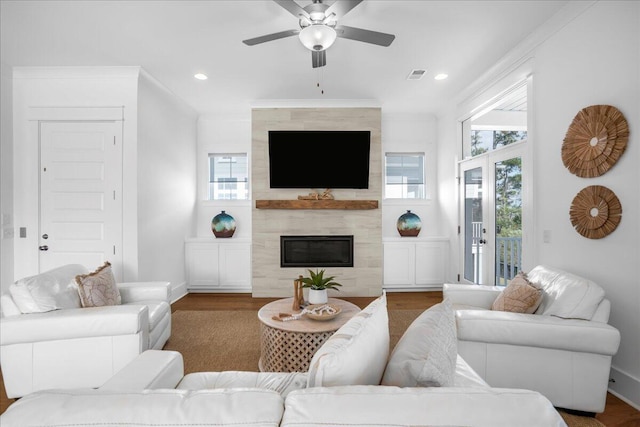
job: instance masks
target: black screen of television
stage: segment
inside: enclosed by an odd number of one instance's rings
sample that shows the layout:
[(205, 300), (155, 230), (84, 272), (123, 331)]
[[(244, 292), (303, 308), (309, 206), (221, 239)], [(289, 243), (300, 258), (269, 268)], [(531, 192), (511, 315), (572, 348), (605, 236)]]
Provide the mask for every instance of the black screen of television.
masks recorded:
[(270, 188), (325, 188), (338, 189), (342, 188), (359, 189), (368, 189), (370, 149), (370, 131), (269, 131), (269, 166)]

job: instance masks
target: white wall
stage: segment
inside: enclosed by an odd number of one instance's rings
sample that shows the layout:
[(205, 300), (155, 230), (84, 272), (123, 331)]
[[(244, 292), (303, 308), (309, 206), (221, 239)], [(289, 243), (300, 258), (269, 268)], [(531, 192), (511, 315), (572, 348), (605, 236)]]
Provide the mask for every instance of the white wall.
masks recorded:
[(14, 282), (13, 265), (14, 260), (13, 251), (14, 244), (13, 195), (13, 116), (12, 105), (13, 99), (12, 76), (12, 68), (3, 62), (0, 66), (0, 181), (0, 214), (3, 218), (0, 228), (0, 293), (6, 292), (10, 284)]
[(457, 228), (459, 223), (458, 202), (458, 183), (456, 178), (458, 174), (458, 168), (457, 163), (461, 146), (460, 132), (457, 126), (457, 119), (454, 108), (438, 117), (438, 140), (437, 161), (438, 165), (437, 174), (438, 197), (437, 202), (441, 210), (441, 235), (450, 237), (449, 252), (449, 267), (448, 276), (453, 283), (458, 274), (462, 274), (463, 265), (460, 259), (460, 252)]
[[(250, 166), (251, 162), (251, 112), (247, 111), (247, 115), (235, 115), (210, 117), (201, 117), (198, 121), (197, 178), (198, 176), (196, 237), (208, 237), (216, 239), (211, 230), (211, 219), (224, 210), (236, 220), (236, 231), (232, 239), (241, 238), (250, 239), (252, 231), (251, 226), (251, 201), (207, 201), (208, 190), (207, 186), (208, 178), (208, 153), (248, 153)], [(251, 187), (248, 193), (251, 194)]]
[[(638, 165), (640, 161), (640, 2), (606, 1), (597, 3), (537, 49), (535, 57), (534, 103), (536, 140), (535, 147), (535, 174), (536, 223), (537, 259), (539, 263), (554, 265), (590, 278), (603, 287), (612, 304), (610, 323), (620, 330), (622, 337), (620, 349), (613, 361), (615, 383), (610, 385), (640, 406), (640, 288), (638, 281), (637, 267), (640, 260), (640, 177)], [(626, 151), (616, 165), (602, 177), (589, 179), (579, 178), (569, 172), (561, 161), (560, 148), (569, 124), (580, 109), (595, 104), (612, 104), (626, 116), (631, 132)], [(623, 211), (621, 223), (611, 235), (599, 240), (586, 239), (573, 230), (567, 214), (572, 200), (579, 191), (590, 185), (603, 185), (614, 191), (622, 204)], [(542, 243), (543, 230), (551, 231), (551, 243)]]
[(150, 76), (142, 71), (139, 78), (138, 95), (137, 185), (138, 235), (138, 280), (162, 280), (171, 281), (173, 289), (185, 283), (184, 252), (184, 240), (195, 232), (196, 180), (196, 132), (197, 114)]
[[(595, 3), (533, 49), (533, 122), (529, 125), (532, 136), (534, 205), (533, 237), (535, 249), (532, 259), (535, 264), (548, 264), (591, 279), (603, 287), (612, 304), (610, 323), (621, 331), (622, 345), (613, 360), (611, 391), (640, 408), (640, 290), (638, 284), (637, 265), (640, 260), (640, 230), (638, 219), (640, 214), (639, 171), (640, 152), (638, 131), (640, 124), (640, 2), (604, 1)], [(603, 176), (590, 179), (579, 178), (571, 174), (563, 165), (560, 154), (562, 143), (568, 127), (579, 109), (595, 104), (610, 104), (621, 110), (629, 123), (631, 134), (626, 151), (617, 164)], [(569, 219), (570, 203), (580, 190), (591, 185), (604, 185), (615, 192), (624, 207), (620, 226), (610, 235), (600, 240), (585, 239), (574, 230)], [(459, 139), (456, 127), (457, 114), (451, 109), (439, 115), (439, 183), (441, 204), (443, 208), (443, 229), (455, 230), (457, 215), (455, 172), (455, 163)], [(544, 243), (542, 237), (544, 231), (550, 232), (551, 242)], [(452, 245), (454, 254), (460, 253), (455, 240)], [(514, 58), (514, 63), (523, 58)]]
[(14, 239), (14, 277), (19, 278), (38, 273), (39, 179), (39, 155), (37, 122), (29, 121), (29, 107), (124, 107), (123, 140), (123, 251), (123, 280), (137, 280), (138, 272), (137, 249), (137, 175), (136, 152), (137, 130), (137, 90), (139, 67), (16, 67), (13, 71), (13, 111), (14, 139), (13, 143), (14, 211), (14, 228), (27, 227), (27, 237)]
[(437, 173), (438, 169), (437, 154), (437, 119), (433, 115), (409, 113), (405, 114), (385, 114), (383, 110), (382, 121), (382, 133), (383, 155), (388, 152), (421, 152), (425, 154), (425, 171), (426, 177), (427, 199), (422, 200), (414, 199), (410, 200), (402, 199), (384, 199), (383, 193), (382, 210), (383, 239), (400, 238), (396, 224), (399, 216), (410, 210), (421, 218), (422, 226), (420, 234), (414, 240), (420, 240), (427, 237), (444, 236), (440, 221), (440, 208), (438, 201)]

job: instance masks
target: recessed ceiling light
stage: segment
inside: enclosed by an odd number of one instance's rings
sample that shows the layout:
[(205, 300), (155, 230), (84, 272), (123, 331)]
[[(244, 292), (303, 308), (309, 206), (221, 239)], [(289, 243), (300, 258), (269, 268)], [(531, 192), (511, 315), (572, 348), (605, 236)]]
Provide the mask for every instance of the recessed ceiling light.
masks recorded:
[(194, 79), (195, 78), (199, 80), (206, 80), (208, 78), (207, 75), (200, 73), (198, 73), (194, 75)]
[(438, 74), (433, 78), (436, 80), (443, 80), (448, 78), (448, 74), (442, 73)]

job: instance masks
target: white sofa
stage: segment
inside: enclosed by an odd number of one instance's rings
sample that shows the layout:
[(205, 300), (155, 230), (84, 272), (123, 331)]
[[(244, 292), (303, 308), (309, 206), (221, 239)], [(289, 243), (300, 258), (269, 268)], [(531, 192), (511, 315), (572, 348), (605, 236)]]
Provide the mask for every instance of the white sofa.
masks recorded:
[[(151, 350), (144, 353), (98, 389), (51, 390), (33, 393), (12, 404), (0, 418), (2, 427), (31, 427), (47, 425), (87, 426), (106, 425), (237, 426), (310, 427), (343, 426), (472, 425), (476, 427), (566, 427), (564, 421), (546, 398), (534, 391), (490, 388), (460, 360), (458, 364), (464, 386), (427, 388), (421, 387), (403, 388), (390, 386), (356, 385), (305, 388), (304, 373), (210, 372), (183, 375), (182, 356), (177, 352)], [(190, 388), (204, 380), (200, 389)]]
[(620, 335), (617, 329), (607, 324), (611, 307), (601, 287), (593, 282), (561, 270), (545, 266), (538, 266), (528, 273), (529, 282), (543, 290), (543, 299), (537, 311), (532, 314), (498, 311), (490, 309), (503, 288), (473, 285), (445, 284), (443, 290), (444, 298), (449, 299), (456, 309), (458, 352), (481, 377), (493, 387), (521, 388), (539, 391), (557, 407), (592, 413), (602, 412), (605, 406), (612, 356), (616, 354), (620, 343)]
[[(235, 372), (203, 372), (184, 375), (182, 359), (180, 353), (165, 351), (146, 351), (98, 389), (53, 390), (34, 393), (15, 402), (0, 418), (3, 427), (53, 425), (89, 426), (97, 423), (110, 425), (235, 426), (329, 426), (472, 425), (478, 427), (567, 426), (546, 397), (535, 391), (491, 388), (456, 354), (454, 313), (451, 306), (443, 303), (424, 312), (407, 330), (389, 358), (389, 336), (386, 298), (382, 296), (352, 318), (318, 349), (311, 361), (308, 373)], [(426, 387), (419, 385), (431, 381), (447, 382), (442, 387)], [(441, 328), (443, 333), (430, 334), (428, 330)], [(397, 386), (404, 382), (416, 386)]]
[(89, 273), (86, 267), (79, 265), (67, 265), (18, 281), (1, 298), (2, 316), (0, 320), (0, 362), (6, 391), (9, 398), (17, 398), (39, 390), (57, 388), (98, 387), (146, 349), (162, 349), (171, 333), (170, 286), (168, 282), (119, 283), (118, 286), (122, 301), (121, 305), (81, 308), (74, 279), (76, 275)]

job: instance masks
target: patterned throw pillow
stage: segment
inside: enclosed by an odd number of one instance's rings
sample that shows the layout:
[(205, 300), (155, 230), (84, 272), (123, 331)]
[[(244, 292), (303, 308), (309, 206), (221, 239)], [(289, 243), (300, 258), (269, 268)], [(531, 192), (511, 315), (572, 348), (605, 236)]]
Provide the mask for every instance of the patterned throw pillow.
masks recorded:
[(506, 288), (501, 292), (492, 305), (492, 310), (531, 314), (535, 312), (542, 300), (543, 294), (541, 289), (531, 284), (527, 278), (526, 273), (520, 272), (511, 280)]
[(121, 304), (121, 296), (117, 287), (115, 279), (109, 262), (105, 262), (105, 264), (92, 273), (76, 276), (75, 280), (78, 285), (78, 289), (81, 301), (83, 307), (95, 307), (115, 305)]

